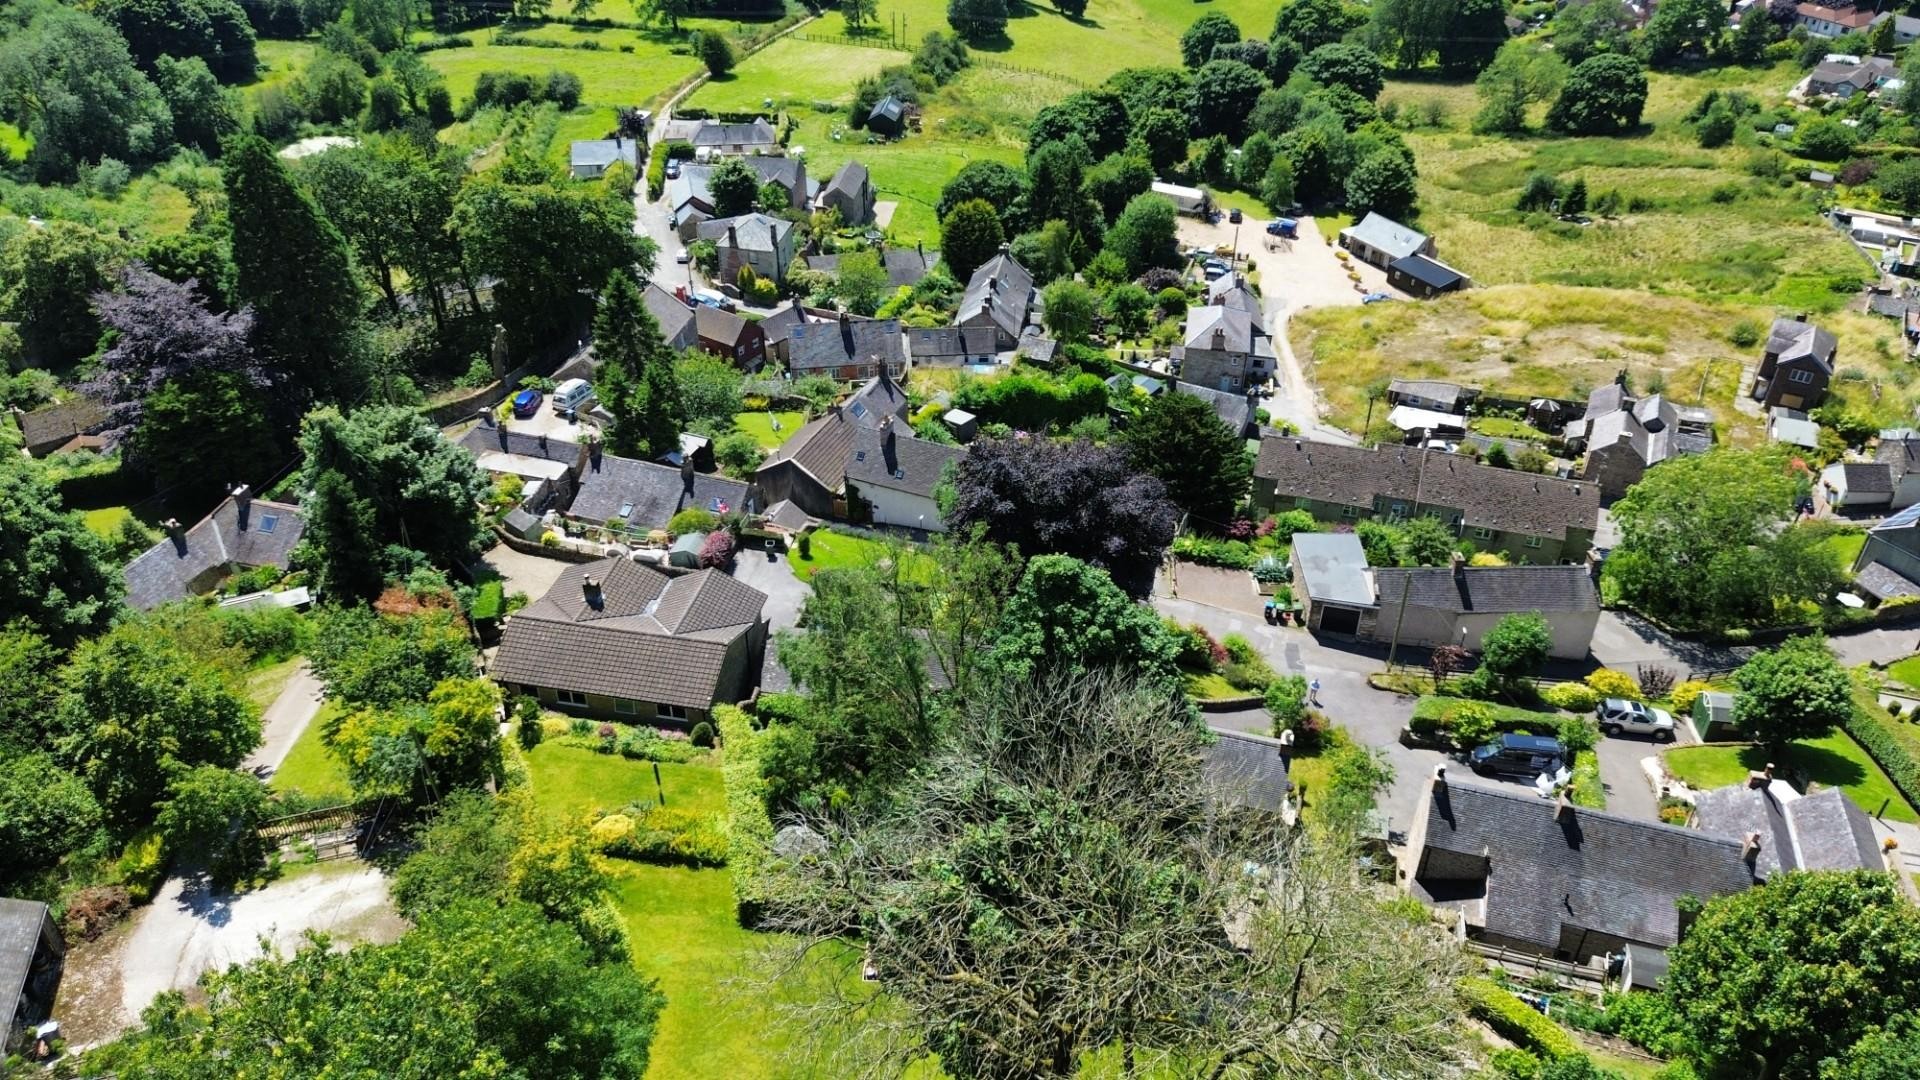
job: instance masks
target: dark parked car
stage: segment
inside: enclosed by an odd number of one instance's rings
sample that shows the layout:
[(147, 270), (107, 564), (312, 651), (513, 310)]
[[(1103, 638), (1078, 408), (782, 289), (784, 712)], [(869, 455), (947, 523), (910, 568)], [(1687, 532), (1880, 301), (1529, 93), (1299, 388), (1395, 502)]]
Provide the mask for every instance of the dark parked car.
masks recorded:
[(511, 404), (514, 416), (520, 418), (526, 418), (537, 415), (544, 395), (539, 389), (529, 388), (516, 393)]
[(1232, 208), (1229, 213), (1228, 219), (1230, 223), (1238, 224), (1242, 222), (1243, 218), (1242, 210), (1238, 208)]
[(1559, 770), (1568, 757), (1564, 747), (1557, 739), (1539, 736), (1506, 734), (1471, 751), (1468, 756), (1468, 764), (1477, 774), (1531, 780), (1542, 774)]

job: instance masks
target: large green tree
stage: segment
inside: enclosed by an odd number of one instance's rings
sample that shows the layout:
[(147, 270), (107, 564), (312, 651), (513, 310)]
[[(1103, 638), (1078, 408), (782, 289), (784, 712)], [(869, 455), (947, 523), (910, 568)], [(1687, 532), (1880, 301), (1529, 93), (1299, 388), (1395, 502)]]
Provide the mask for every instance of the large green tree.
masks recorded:
[(1245, 497), (1252, 467), (1244, 440), (1221, 420), (1207, 401), (1186, 393), (1166, 393), (1150, 399), (1125, 426), (1124, 437), (1130, 460), (1140, 469), (1161, 479), (1172, 502), (1194, 517), (1201, 529), (1223, 529)]
[(1364, 9), (1349, 5), (1340, 0), (1292, 0), (1277, 11), (1271, 39), (1276, 43), (1284, 41), (1296, 44), (1303, 53), (1310, 53), (1321, 46), (1338, 42), (1349, 32), (1365, 24), (1368, 19)]
[(0, 11), (0, 115), (34, 136), (27, 160), (37, 179), (49, 182), (72, 180), (80, 167), (110, 157), (137, 168), (158, 160), (173, 146), (173, 116), (157, 88), (135, 65), (125, 38), (93, 14), (49, 0), (22, 0)]
[(1345, 184), (1346, 204), (1351, 213), (1358, 214), (1374, 211), (1397, 219), (1407, 217), (1417, 198), (1417, 173), (1412, 155), (1400, 146), (1385, 146), (1363, 157), (1348, 176)]
[(1218, 12), (1210, 12), (1195, 20), (1181, 35), (1180, 43), (1183, 61), (1189, 69), (1197, 69), (1214, 59), (1215, 50), (1223, 46), (1236, 46), (1242, 39), (1241, 31), (1228, 15)]
[(340, 761), (358, 798), (394, 798), (420, 805), (435, 803), (454, 790), (477, 789), (498, 778), (500, 759), (498, 734), (500, 696), (496, 685), (485, 679), (450, 677), (436, 684), (422, 702), (410, 702), (394, 707), (369, 706), (331, 718), (323, 735), (328, 748)]
[(1361, 45), (1345, 43), (1320, 46), (1308, 54), (1299, 67), (1299, 73), (1323, 86), (1344, 86), (1370, 102), (1376, 99), (1384, 87), (1384, 68), (1377, 56)]
[(60, 859), (91, 840), (102, 822), (101, 808), (87, 784), (48, 755), (0, 751), (0, 843), (10, 856), (0, 868), (0, 886), (20, 883), (30, 875), (57, 865)]
[(1569, 75), (1547, 116), (1547, 125), (1556, 130), (1577, 135), (1610, 134), (1637, 126), (1646, 102), (1648, 87), (1645, 70), (1631, 57), (1608, 53), (1594, 56), (1579, 63)]
[(22, 229), (0, 246), (0, 314), (17, 323), (27, 362), (36, 366), (62, 366), (92, 351), (100, 335), (100, 325), (90, 307), (93, 295), (112, 286), (116, 274), (126, 257), (125, 247), (117, 238), (73, 221), (57, 220)]
[(64, 510), (59, 493), (34, 467), (11, 453), (0, 464), (0, 626), (22, 622), (62, 649), (106, 628), (119, 611), (125, 588), (119, 573), (110, 565), (105, 543), (75, 514)]
[(446, 681), (472, 676), (476, 654), (465, 624), (453, 611), (431, 607), (414, 615), (382, 614), (363, 608), (323, 608), (307, 651), (310, 663), (325, 685), (325, 695), (350, 709), (369, 707), (392, 709), (426, 700), (432, 689)]
[(261, 741), (259, 710), (236, 688), (230, 671), (210, 661), (163, 623), (136, 619), (80, 646), (62, 673), (62, 695), (54, 717), (56, 757), (88, 783), (112, 827), (123, 833), (147, 820), (177, 774), (199, 764), (232, 769)]
[(608, 437), (608, 448), (618, 455), (650, 459), (676, 451), (686, 418), (669, 349), (633, 278), (617, 272), (609, 278), (594, 319), (594, 351), (600, 363), (596, 383), (600, 401), (615, 419)]
[(1850, 680), (1820, 637), (1807, 635), (1757, 653), (1736, 672), (1735, 722), (1745, 735), (1774, 752), (1784, 750), (1791, 741), (1819, 738), (1845, 722), (1853, 707)]
[(976, 42), (1004, 36), (1009, 14), (1007, 0), (947, 0), (947, 19), (949, 24), (962, 39)]
[(299, 443), (303, 458), (298, 487), (312, 494), (303, 500), (308, 524), (302, 542), (312, 553), (322, 589), (333, 588), (332, 599), (343, 602), (375, 592), (380, 582), (339, 568), (361, 566), (370, 552), (398, 573), (410, 568), (419, 557), (442, 569), (465, 565), (477, 552), (482, 534), (476, 508), (491, 486), (469, 453), (440, 436), (438, 429), (418, 411), (396, 406), (367, 406), (346, 417), (332, 407), (313, 411), (304, 421)]
[(1065, 555), (1042, 555), (1031, 560), (1005, 607), (999, 635), (988, 657), (988, 665), (1010, 685), (1033, 685), (1035, 680), (1064, 675), (1083, 675), (1110, 669), (1125, 670), (1142, 684), (1176, 697), (1182, 682), (1177, 663), (1180, 645), (1152, 609), (1133, 601), (1102, 569)]
[(1596, 55), (1626, 52), (1638, 21), (1635, 12), (1622, 0), (1572, 0), (1558, 11), (1551, 24), (1554, 50), (1567, 64), (1576, 65)]
[(1728, 20), (1718, 0), (1663, 0), (1641, 32), (1640, 52), (1650, 64), (1665, 64), (1691, 53), (1710, 54), (1718, 51), (1725, 36)]
[(240, 4), (232, 0), (101, 0), (91, 10), (124, 36), (136, 61), (151, 73), (163, 56), (201, 59), (225, 83), (249, 81), (256, 71), (255, 32)]
[(296, 407), (315, 401), (356, 401), (366, 381), (364, 350), (358, 336), (362, 300), (346, 240), (294, 180), (267, 140), (250, 135), (230, 142), (222, 161), (238, 301), (253, 307), (256, 350)]
[(1610, 511), (1622, 537), (1605, 562), (1604, 573), (1625, 602), (1667, 622), (1692, 628), (1719, 628), (1771, 620), (1777, 607), (1825, 599), (1839, 582), (1833, 558), (1815, 558), (1823, 532), (1795, 522), (1794, 508), (1801, 488), (1782, 453), (1724, 448), (1667, 462), (1634, 485)]
[(631, 199), (590, 185), (556, 187), (548, 184), (520, 185), (475, 179), (460, 190), (452, 220), (471, 272), (499, 277), (494, 293), (498, 313), (518, 353), (527, 354), (572, 339), (591, 315), (593, 296), (615, 271), (644, 276), (652, 271), (657, 246), (634, 233)]
[(1844, 1052), (1875, 1029), (1920, 1010), (1920, 909), (1908, 902), (1890, 875), (1877, 872), (1789, 872), (1771, 877), (1763, 887), (1708, 901), (1671, 955), (1663, 994), (1683, 1018), (1692, 1040), (1709, 1064), (1731, 1076), (1815, 1077), (1821, 1061)]
[(750, 213), (754, 208), (759, 189), (758, 175), (739, 157), (728, 157), (714, 168), (708, 183), (716, 217), (726, 218)]
[(1176, 215), (1170, 200), (1150, 192), (1132, 198), (1107, 233), (1104, 250), (1113, 252), (1125, 263), (1127, 277), (1137, 277), (1156, 267), (1177, 266)]
[(979, 266), (992, 258), (1006, 238), (994, 206), (981, 199), (974, 199), (957, 205), (945, 215), (941, 222), (942, 260), (957, 280), (965, 282)]
[(1561, 57), (1530, 42), (1509, 41), (1476, 79), (1476, 89), (1483, 106), (1474, 121), (1475, 130), (1486, 132), (1512, 133), (1525, 130), (1528, 109), (1536, 103), (1551, 98), (1565, 81), (1568, 67)]
[(200, 57), (178, 58), (163, 56), (157, 60), (152, 78), (173, 115), (176, 136), (181, 145), (193, 147), (210, 156), (217, 155), (223, 141), (239, 131), (241, 114), (236, 94), (220, 85), (213, 72)]
[(1269, 85), (1264, 75), (1241, 61), (1223, 59), (1210, 61), (1194, 74), (1191, 111), (1196, 135), (1223, 135), (1236, 142), (1246, 131), (1248, 119), (1261, 95)]

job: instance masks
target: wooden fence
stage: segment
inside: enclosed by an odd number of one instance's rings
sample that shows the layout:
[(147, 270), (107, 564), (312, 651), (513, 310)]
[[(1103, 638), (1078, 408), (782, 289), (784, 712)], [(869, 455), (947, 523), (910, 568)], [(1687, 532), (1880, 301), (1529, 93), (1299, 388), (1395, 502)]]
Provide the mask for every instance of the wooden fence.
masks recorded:
[(256, 834), (265, 845), (284, 854), (290, 854), (304, 846), (312, 847), (315, 859), (323, 861), (354, 855), (372, 834), (372, 826), (378, 815), (377, 810), (372, 816), (356, 805), (342, 804), (268, 820), (257, 827)]

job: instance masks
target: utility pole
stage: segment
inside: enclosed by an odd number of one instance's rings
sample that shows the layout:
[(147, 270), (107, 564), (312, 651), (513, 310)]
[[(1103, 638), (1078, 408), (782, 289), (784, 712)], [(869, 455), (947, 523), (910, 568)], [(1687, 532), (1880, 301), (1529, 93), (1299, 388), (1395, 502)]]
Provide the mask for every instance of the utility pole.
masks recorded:
[(1412, 576), (1410, 572), (1404, 579), (1393, 633), (1390, 644), (1389, 655), (1387, 659), (1387, 667), (1390, 673), (1394, 666), (1398, 643), (1401, 633), (1409, 597)]

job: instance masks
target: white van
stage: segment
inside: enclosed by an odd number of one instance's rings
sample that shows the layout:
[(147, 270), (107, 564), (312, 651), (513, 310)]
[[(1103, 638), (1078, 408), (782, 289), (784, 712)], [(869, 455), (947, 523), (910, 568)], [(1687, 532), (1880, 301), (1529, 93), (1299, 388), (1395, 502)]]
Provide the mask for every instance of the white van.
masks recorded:
[(569, 415), (581, 408), (595, 396), (592, 384), (585, 379), (571, 378), (559, 384), (555, 389), (551, 397), (553, 410), (561, 415)]

